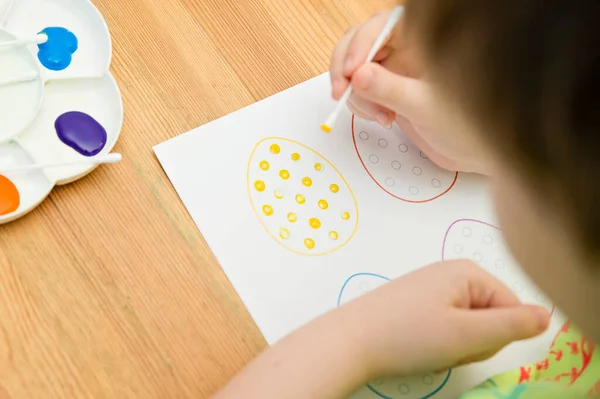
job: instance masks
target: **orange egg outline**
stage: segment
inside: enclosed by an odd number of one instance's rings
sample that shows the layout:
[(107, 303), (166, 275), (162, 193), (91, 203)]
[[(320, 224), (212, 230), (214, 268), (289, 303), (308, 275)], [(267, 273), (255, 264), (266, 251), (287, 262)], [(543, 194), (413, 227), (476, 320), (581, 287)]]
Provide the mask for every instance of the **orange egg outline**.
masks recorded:
[(431, 202), (447, 194), (455, 185), (459, 176), (459, 172), (456, 172), (453, 182), (449, 186), (445, 191), (435, 197), (424, 200), (411, 200), (404, 198), (398, 196), (393, 194), (380, 184), (371, 173), (367, 167), (361, 156), (357, 145), (355, 131), (355, 115), (352, 115), (352, 137), (353, 143), (357, 156), (363, 167), (365, 171), (377, 186), (386, 193), (392, 197), (407, 203), (419, 204)]
[[(254, 147), (249, 158), (247, 170), (247, 187), (250, 203), (255, 214), (259, 222), (268, 235), (280, 245), (287, 250), (301, 256), (312, 257), (325, 256), (339, 250), (348, 244), (354, 237), (358, 229), (359, 221), (359, 209), (357, 200), (351, 187), (339, 170), (324, 156), (315, 150), (297, 141), (281, 137), (272, 136), (262, 139)], [(265, 142), (271, 140), (279, 140), (298, 145), (312, 152), (317, 155), (329, 165), (338, 175), (342, 180), (349, 191), (355, 206), (356, 216), (353, 230), (348, 239), (329, 251), (318, 253), (305, 253), (297, 251), (285, 245), (272, 234), (263, 222), (257, 210), (252, 197), (252, 189), (250, 179), (250, 173), (252, 166), (252, 160), (257, 149)]]

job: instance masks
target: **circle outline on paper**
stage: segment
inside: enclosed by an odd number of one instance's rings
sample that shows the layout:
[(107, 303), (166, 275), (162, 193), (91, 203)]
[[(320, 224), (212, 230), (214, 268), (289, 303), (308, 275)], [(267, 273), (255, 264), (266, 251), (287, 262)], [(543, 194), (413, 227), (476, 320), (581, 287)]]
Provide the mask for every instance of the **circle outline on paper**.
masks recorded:
[[(253, 211), (262, 227), (272, 239), (285, 249), (298, 255), (306, 257), (315, 257), (328, 255), (342, 248), (350, 242), (357, 233), (360, 217), (358, 203), (355, 195), (351, 187), (346, 179), (335, 165), (325, 157), (317, 151), (297, 141), (282, 137), (272, 136), (261, 139), (254, 147), (250, 154), (247, 165), (246, 180), (247, 192)], [(250, 178), (250, 173), (252, 169), (252, 161), (257, 150), (263, 143), (269, 141), (283, 141), (297, 145), (317, 155), (336, 172), (347, 188), (352, 198), (356, 213), (353, 230), (347, 239), (334, 248), (325, 252), (313, 253), (302, 253), (287, 246), (280, 240), (268, 229), (259, 213), (259, 209), (255, 205), (252, 194), (253, 185)]]
[[(389, 283), (391, 279), (381, 275), (374, 273), (364, 272), (356, 273), (347, 278), (342, 286), (338, 295), (337, 304), (338, 308), (341, 304), (342, 297), (345, 290), (348, 285), (354, 278), (361, 277), (372, 277), (382, 279)], [(417, 399), (426, 399), (430, 398), (435, 395), (443, 389), (447, 384), (450, 378), (452, 373), (452, 369), (449, 369), (443, 382), (434, 390), (430, 393)], [(379, 392), (375, 386), (376, 384), (369, 383), (365, 386), (373, 393), (381, 398), (386, 399), (396, 399)]]
[[(455, 172), (454, 178), (451, 184), (441, 193), (432, 198), (430, 198), (423, 200), (412, 200), (405, 198), (400, 197), (392, 193), (381, 184), (373, 175), (369, 170), (366, 165), (360, 154), (357, 142), (355, 128), (356, 130), (356, 116), (352, 115), (351, 126), (352, 124), (352, 139), (356, 154), (364, 169), (371, 179), (379, 188), (392, 197), (407, 203), (419, 204), (431, 202), (445, 195), (455, 186), (459, 176), (459, 172)], [(417, 196), (418, 194), (412, 194)]]

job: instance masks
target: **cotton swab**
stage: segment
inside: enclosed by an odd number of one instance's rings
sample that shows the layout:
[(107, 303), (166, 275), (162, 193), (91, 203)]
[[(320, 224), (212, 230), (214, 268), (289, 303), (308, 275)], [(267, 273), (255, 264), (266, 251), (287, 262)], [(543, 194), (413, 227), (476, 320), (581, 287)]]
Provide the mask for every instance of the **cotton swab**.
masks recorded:
[(122, 155), (119, 153), (112, 153), (106, 155), (79, 161), (59, 163), (49, 164), (28, 165), (28, 166), (12, 168), (10, 169), (0, 170), (0, 174), (12, 173), (19, 172), (23, 172), (53, 168), (83, 165), (87, 164), (92, 165), (109, 164), (116, 163), (122, 160)]
[(36, 72), (32, 72), (28, 74), (14, 78), (3, 79), (5, 80), (0, 79), (0, 87), (15, 84), (29, 82), (38, 79), (40, 75)]
[[(393, 11), (380, 34), (377, 38), (366, 59), (365, 64), (370, 63), (379, 51), (386, 40), (387, 40), (402, 16), (404, 9), (402, 6), (398, 6)], [(327, 119), (325, 123), (320, 126), (322, 130), (327, 133), (331, 132), (339, 115), (352, 93), (352, 88), (350, 85), (338, 102), (337, 106)]]
[(48, 35), (41, 33), (31, 38), (13, 40), (4, 42), (0, 42), (0, 50), (21, 46), (33, 44), (44, 44), (48, 39)]

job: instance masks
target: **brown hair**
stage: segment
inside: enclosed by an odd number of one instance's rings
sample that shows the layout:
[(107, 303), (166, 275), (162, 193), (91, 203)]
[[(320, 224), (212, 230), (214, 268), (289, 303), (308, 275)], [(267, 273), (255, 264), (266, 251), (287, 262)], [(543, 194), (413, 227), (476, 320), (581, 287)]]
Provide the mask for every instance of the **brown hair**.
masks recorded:
[(503, 152), (507, 161), (513, 162), (544, 200), (562, 204), (564, 215), (575, 228), (588, 253), (597, 258), (600, 253), (600, 0), (575, 0), (571, 1), (543, 0), (411, 0), (406, 3), (407, 28), (414, 33), (424, 52), (432, 73), (443, 92), (452, 96), (468, 116), (472, 118), (489, 142)]

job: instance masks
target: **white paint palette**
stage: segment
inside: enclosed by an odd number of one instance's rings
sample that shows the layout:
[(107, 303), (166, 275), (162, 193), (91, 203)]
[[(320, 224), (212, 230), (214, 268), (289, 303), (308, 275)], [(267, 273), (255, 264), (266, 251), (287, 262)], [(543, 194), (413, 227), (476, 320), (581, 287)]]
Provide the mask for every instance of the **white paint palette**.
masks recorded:
[[(43, 44), (0, 49), (0, 80), (13, 80), (28, 74), (36, 74), (37, 78), (29, 81), (0, 86), (0, 170), (36, 164), (76, 162), (109, 153), (119, 137), (123, 121), (123, 106), (118, 86), (109, 71), (112, 51), (110, 33), (100, 13), (89, 0), (0, 0), (0, 42), (33, 37), (39, 33), (47, 34), (48, 40)], [(0, 176), (0, 224), (9, 222), (25, 215), (42, 202), (56, 185), (63, 185), (79, 179), (91, 172), (96, 166), (84, 164), (80, 165), (24, 172), (10, 172)]]

